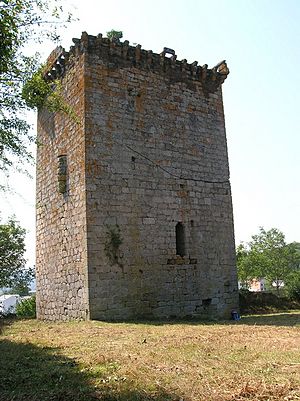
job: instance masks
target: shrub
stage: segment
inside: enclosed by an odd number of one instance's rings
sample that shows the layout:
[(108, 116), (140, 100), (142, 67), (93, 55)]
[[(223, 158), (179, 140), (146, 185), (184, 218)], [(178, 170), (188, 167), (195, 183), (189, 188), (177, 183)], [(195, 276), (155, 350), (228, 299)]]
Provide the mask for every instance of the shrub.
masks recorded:
[(299, 309), (300, 303), (296, 296), (292, 297), (288, 295), (287, 291), (281, 291), (280, 297), (277, 293), (265, 292), (252, 292), (244, 290), (240, 290), (239, 295), (240, 305), (240, 309), (241, 313), (256, 313), (277, 312), (294, 309)]
[(107, 32), (107, 38), (109, 38), (111, 40), (119, 41), (123, 36), (123, 31), (117, 31), (113, 29), (112, 30)]
[(31, 297), (22, 301), (17, 305), (16, 310), (16, 314), (18, 317), (25, 318), (35, 318), (36, 316), (36, 297), (34, 296)]

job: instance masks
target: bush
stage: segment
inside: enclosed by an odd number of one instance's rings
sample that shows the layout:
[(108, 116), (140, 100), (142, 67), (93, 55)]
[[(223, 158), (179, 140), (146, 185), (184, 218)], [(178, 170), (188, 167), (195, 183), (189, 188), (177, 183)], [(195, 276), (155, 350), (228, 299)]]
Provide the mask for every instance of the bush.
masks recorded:
[(36, 318), (36, 297), (34, 296), (31, 297), (22, 301), (17, 305), (16, 310), (16, 314), (18, 317), (25, 318)]
[(288, 294), (283, 291), (279, 297), (277, 293), (265, 292), (252, 292), (245, 290), (240, 290), (239, 296), (240, 304), (240, 309), (241, 313), (256, 313), (277, 312), (295, 309), (299, 309), (300, 306), (299, 299), (297, 301), (296, 297), (292, 298), (287, 296), (282, 296)]

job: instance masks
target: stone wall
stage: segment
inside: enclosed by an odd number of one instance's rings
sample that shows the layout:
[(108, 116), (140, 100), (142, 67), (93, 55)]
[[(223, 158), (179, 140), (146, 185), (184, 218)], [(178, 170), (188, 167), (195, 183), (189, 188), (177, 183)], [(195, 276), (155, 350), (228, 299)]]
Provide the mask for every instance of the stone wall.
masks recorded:
[[(232, 213), (226, 141), (220, 82), (214, 93), (208, 93), (200, 79), (183, 71), (179, 61), (173, 69), (169, 65), (172, 61), (166, 58), (166, 65), (162, 66), (160, 57), (152, 55), (152, 65), (146, 63), (147, 58), (133, 54), (130, 60), (124, 58), (124, 49), (116, 44), (111, 50), (111, 43), (90, 38), (86, 47), (86, 111), (87, 211), (89, 290), (91, 318), (118, 319), (141, 317), (192, 316), (215, 315), (228, 317), (232, 308), (237, 306), (237, 300)], [(112, 231), (119, 229), (122, 242), (117, 251), (116, 260), (110, 260), (106, 251)], [(180, 222), (183, 226), (185, 241), (184, 257), (177, 256), (175, 226)]]
[[(38, 211), (38, 237), (39, 317), (54, 318), (130, 319), (140, 317), (229, 317), (231, 309), (238, 306), (237, 282), (235, 264), (233, 222), (221, 85), (229, 72), (224, 61), (212, 69), (177, 60), (174, 50), (166, 49), (159, 55), (128, 44), (110, 41), (100, 35), (94, 37), (83, 34), (65, 56), (59, 68), (52, 68), (50, 76), (62, 76), (69, 99), (77, 103), (76, 107), (83, 122), (79, 130), (73, 123), (64, 129), (65, 120), (55, 115), (55, 139), (48, 138), (47, 151), (40, 153), (38, 165), (43, 172), (38, 175), (38, 194), (43, 194), (44, 202), (52, 206), (44, 216)], [(63, 188), (65, 158), (61, 160), (57, 178), (57, 153), (67, 157), (67, 196), (58, 192), (56, 186)], [(80, 247), (80, 262), (72, 258), (72, 252)], [(63, 225), (69, 225), (68, 235), (64, 237)], [(63, 238), (67, 238), (67, 247), (62, 246)], [(49, 137), (49, 123), (45, 123), (46, 128)], [(40, 124), (46, 118), (41, 115)]]
[(73, 107), (78, 117), (78, 122), (60, 113), (53, 114), (44, 110), (39, 113), (38, 124), (37, 179), (37, 194), (36, 198), (37, 220), (36, 270), (37, 282), (37, 312), (38, 318), (52, 320), (88, 317), (87, 264), (86, 219), (85, 163), (84, 114), (84, 91), (83, 56), (79, 55), (70, 60), (68, 72), (62, 82), (68, 103)]

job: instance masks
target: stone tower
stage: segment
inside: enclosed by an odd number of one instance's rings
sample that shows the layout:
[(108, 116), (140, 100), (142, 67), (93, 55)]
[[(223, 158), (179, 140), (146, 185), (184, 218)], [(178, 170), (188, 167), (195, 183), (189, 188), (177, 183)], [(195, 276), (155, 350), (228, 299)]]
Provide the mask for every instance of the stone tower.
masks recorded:
[(229, 72), (224, 60), (212, 69), (182, 60), (178, 62), (174, 50), (166, 48), (159, 54), (129, 45), (128, 41), (121, 42), (83, 34), (80, 39), (75, 39), (69, 53), (58, 47), (49, 57), (47, 79), (61, 79), (66, 101), (76, 113), (76, 118), (43, 110), (38, 117), (37, 198), (37, 310), (39, 319), (62, 320), (81, 318), (122, 320), (138, 318), (193, 317), (229, 317), (232, 308), (238, 307), (237, 278), (236, 274), (232, 206), (221, 86)]

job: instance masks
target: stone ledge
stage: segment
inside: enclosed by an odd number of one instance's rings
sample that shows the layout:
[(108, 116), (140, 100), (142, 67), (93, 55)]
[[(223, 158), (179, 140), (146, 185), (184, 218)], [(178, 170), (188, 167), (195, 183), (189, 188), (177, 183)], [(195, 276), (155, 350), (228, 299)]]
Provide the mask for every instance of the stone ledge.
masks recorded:
[(177, 255), (176, 257), (171, 258), (167, 260), (167, 265), (184, 265), (193, 264), (197, 264), (197, 260), (196, 258), (182, 257)]

